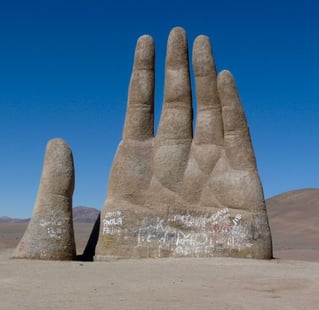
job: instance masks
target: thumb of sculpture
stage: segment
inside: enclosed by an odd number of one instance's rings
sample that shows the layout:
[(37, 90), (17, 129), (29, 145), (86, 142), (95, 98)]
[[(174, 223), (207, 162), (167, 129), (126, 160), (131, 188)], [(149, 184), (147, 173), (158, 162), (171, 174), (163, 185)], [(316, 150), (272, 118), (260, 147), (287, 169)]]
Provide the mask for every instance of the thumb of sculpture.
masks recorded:
[(72, 197), (74, 189), (74, 169), (72, 152), (67, 144), (61, 139), (52, 139), (47, 145), (42, 174), (39, 189), (32, 216), (24, 235), (17, 247), (14, 258), (22, 258), (52, 260), (72, 260), (76, 254), (74, 236), (72, 213)]

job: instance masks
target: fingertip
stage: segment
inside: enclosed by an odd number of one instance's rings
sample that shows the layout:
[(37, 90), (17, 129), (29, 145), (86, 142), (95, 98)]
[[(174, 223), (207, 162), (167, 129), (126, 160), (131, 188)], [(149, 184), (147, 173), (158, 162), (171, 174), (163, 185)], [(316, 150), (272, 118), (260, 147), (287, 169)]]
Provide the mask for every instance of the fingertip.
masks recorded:
[(187, 37), (186, 31), (181, 27), (175, 27), (170, 31), (168, 39), (168, 45), (173, 44), (173, 46), (174, 46), (179, 43), (180, 44), (185, 44)]
[(194, 40), (193, 49), (193, 55), (192, 59), (194, 71), (196, 76), (204, 76), (213, 73), (216, 75), (215, 63), (214, 60), (210, 41), (209, 37), (208, 37), (204, 35), (200, 35)]
[(177, 69), (179, 68), (188, 66), (188, 57), (187, 36), (185, 30), (181, 27), (176, 27), (171, 30), (171, 31), (168, 38), (167, 51), (167, 55), (166, 62), (167, 68), (172, 69)]
[(204, 35), (199, 35), (195, 38), (194, 42), (194, 46), (201, 46), (205, 45), (204, 46), (208, 44), (210, 45), (210, 40), (208, 36)]
[(150, 35), (146, 34), (141, 35), (138, 39), (138, 42), (144, 40), (149, 41), (153, 41), (153, 39)]
[(149, 35), (142, 35), (137, 41), (135, 52), (135, 58), (134, 65), (136, 69), (148, 69), (152, 70), (154, 67), (154, 59), (155, 53), (154, 42), (153, 38)]
[(218, 81), (221, 83), (225, 83), (225, 84), (234, 82), (234, 79), (232, 73), (228, 70), (222, 70), (218, 75)]
[(223, 70), (218, 74), (217, 81), (217, 87), (219, 95), (221, 100), (222, 106), (226, 106), (231, 105), (235, 102), (240, 102), (236, 85), (234, 78), (231, 72), (227, 70)]
[(59, 138), (56, 138), (49, 140), (46, 147), (46, 158), (48, 158), (50, 162), (54, 162), (54, 164), (58, 163), (62, 163), (63, 165), (69, 161), (73, 162), (72, 157), (72, 151), (69, 145), (63, 139)]
[(64, 140), (60, 138), (55, 138), (48, 141), (45, 152), (43, 168), (41, 180), (41, 185), (48, 193), (52, 193), (61, 195), (66, 196), (72, 196), (74, 189), (74, 177), (75, 179), (74, 165), (72, 151), (68, 144)]
[(186, 32), (184, 28), (180, 26), (176, 26), (175, 28), (174, 26), (170, 32), (169, 37), (172, 36), (183, 34), (186, 35)]
[(73, 164), (73, 158), (72, 151), (70, 147), (67, 143), (66, 141), (61, 138), (54, 138), (50, 140), (49, 140), (46, 146), (45, 157), (49, 159), (47, 160), (50, 162), (54, 162), (54, 166), (55, 164), (60, 163), (63, 167), (65, 163), (70, 162), (72, 166)]
[(149, 35), (147, 34), (143, 34), (145, 35), (140, 36), (137, 41), (137, 47), (153, 47), (154, 43), (154, 42), (153, 38)]
[(47, 149), (54, 149), (58, 147), (61, 147), (66, 149), (70, 149), (69, 145), (61, 138), (54, 138), (50, 140), (49, 140), (47, 144)]

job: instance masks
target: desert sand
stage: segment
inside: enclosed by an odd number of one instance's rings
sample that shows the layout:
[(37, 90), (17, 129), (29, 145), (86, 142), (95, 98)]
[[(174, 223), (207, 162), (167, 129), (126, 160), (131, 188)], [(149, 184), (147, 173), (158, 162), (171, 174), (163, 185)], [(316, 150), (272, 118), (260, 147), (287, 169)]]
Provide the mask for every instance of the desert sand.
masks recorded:
[(2, 252), (0, 263), (0, 288), (1, 296), (0, 309), (282, 309), (317, 309), (319, 301), (318, 289), (319, 285), (319, 263), (299, 261), (269, 260), (271, 261), (227, 258), (197, 259), (186, 258), (127, 260), (123, 260), (107, 262), (85, 262), (75, 261), (71, 262), (51, 261), (13, 260), (7, 259), (10, 251)]

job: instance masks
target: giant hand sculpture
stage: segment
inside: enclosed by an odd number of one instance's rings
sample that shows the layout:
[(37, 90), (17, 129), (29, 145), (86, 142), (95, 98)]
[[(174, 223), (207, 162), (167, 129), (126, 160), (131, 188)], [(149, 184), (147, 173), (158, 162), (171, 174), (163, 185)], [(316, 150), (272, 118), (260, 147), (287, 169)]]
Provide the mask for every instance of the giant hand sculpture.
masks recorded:
[(196, 130), (193, 136), (192, 126), (193, 120), (192, 99), (186, 34), (182, 28), (174, 28), (170, 34), (167, 49), (164, 103), (157, 134), (154, 138), (154, 46), (152, 38), (146, 35), (139, 38), (136, 47), (134, 65), (130, 83), (127, 112), (122, 140), (118, 148), (110, 175), (107, 198), (101, 214), (101, 224), (95, 259), (102, 260), (112, 257), (165, 257), (178, 256), (201, 257), (224, 256), (256, 258), (272, 258), (271, 238), (261, 183), (258, 174), (248, 127), (232, 75), (227, 71), (223, 71), (217, 76), (209, 39), (205, 36), (196, 37), (193, 48), (193, 67), (195, 75), (197, 106)]

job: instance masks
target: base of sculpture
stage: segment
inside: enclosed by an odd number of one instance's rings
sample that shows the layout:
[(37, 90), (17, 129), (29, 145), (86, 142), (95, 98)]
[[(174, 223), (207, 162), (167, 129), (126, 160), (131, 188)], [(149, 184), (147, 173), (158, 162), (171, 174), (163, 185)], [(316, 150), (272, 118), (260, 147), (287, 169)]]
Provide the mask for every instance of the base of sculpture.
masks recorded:
[(36, 259), (45, 260), (73, 260), (76, 256), (76, 250), (74, 238), (74, 233), (72, 219), (70, 216), (69, 212), (64, 212), (60, 210), (56, 210), (45, 214), (34, 214), (28, 226), (24, 235), (20, 241), (12, 258)]
[(266, 214), (263, 219), (260, 214), (253, 218), (251, 214), (242, 214), (240, 210), (220, 209), (215, 212), (204, 210), (196, 212), (185, 209), (176, 208), (176, 212), (162, 207), (162, 212), (154, 214), (151, 210), (139, 214), (132, 207), (133, 211), (123, 210), (109, 211), (102, 215), (99, 242), (96, 248), (95, 261), (107, 261), (122, 258), (151, 258), (174, 257), (225, 257), (254, 258), (268, 259), (272, 257), (271, 244), (267, 244), (268, 240), (267, 231), (268, 224)]

